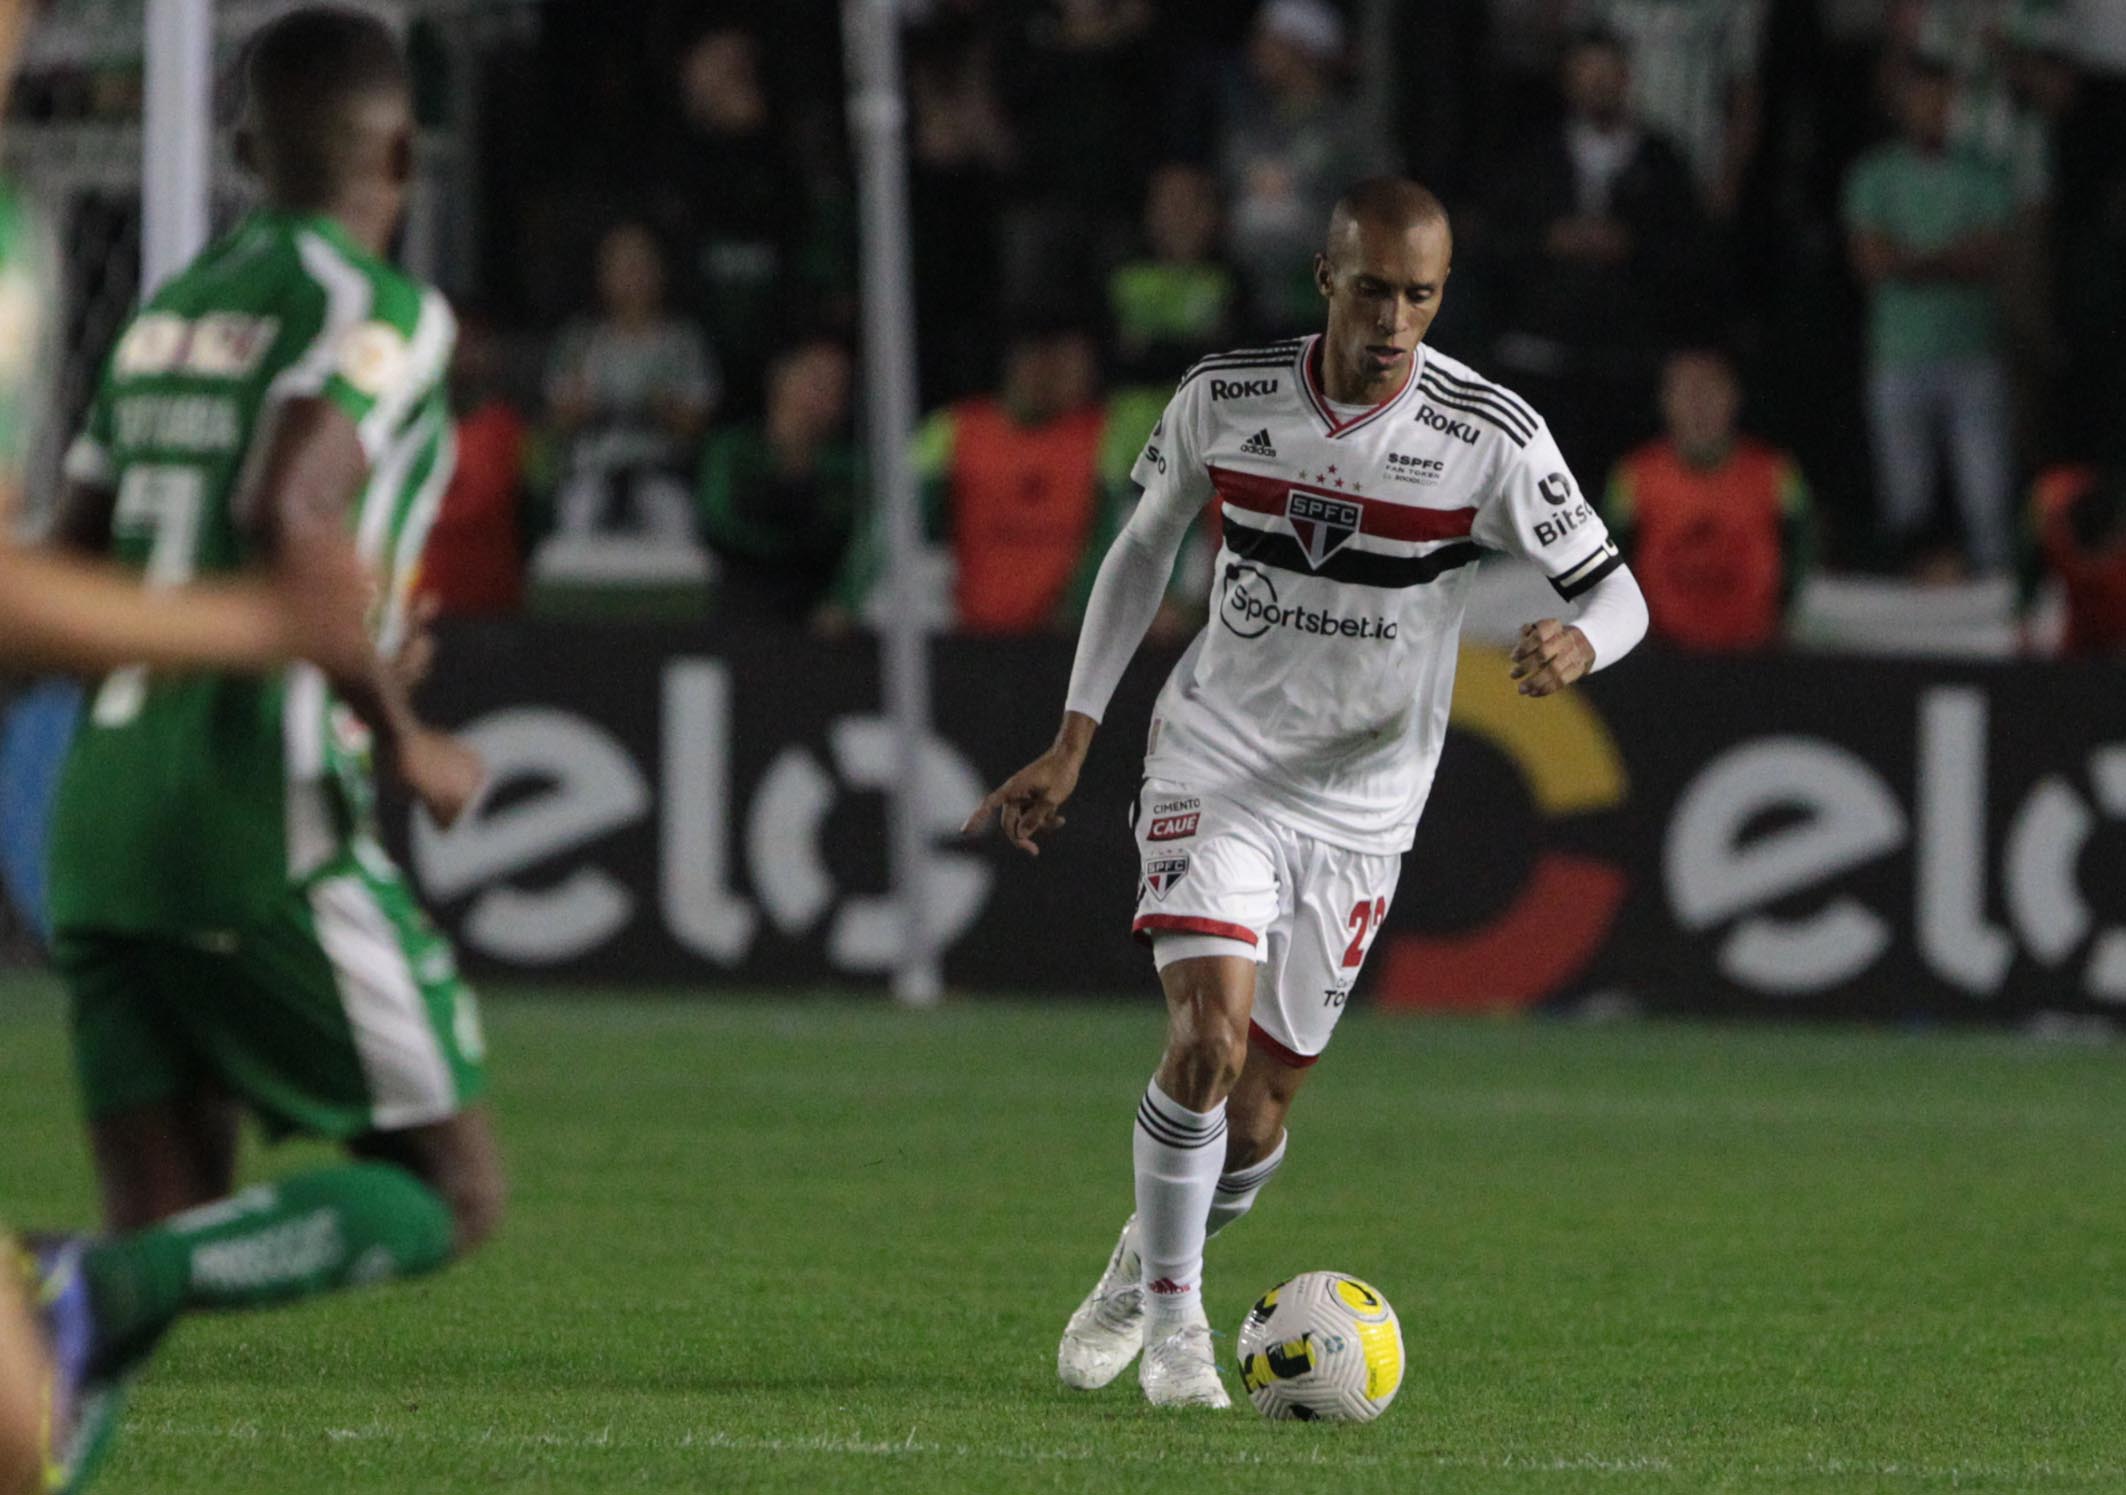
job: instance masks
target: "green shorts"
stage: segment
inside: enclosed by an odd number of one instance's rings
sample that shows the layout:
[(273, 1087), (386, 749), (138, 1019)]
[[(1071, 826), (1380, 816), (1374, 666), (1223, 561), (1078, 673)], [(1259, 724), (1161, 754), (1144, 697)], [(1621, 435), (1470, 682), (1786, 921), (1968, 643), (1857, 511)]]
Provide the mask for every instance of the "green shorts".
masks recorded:
[(458, 975), (451, 945), (423, 916), (398, 869), (372, 850), (364, 857), (349, 853), (241, 928), (177, 933), (61, 930), (54, 943), (53, 962), (69, 994), (75, 1063), (87, 1115), (94, 1118), (175, 1099), (211, 1081), (248, 1104), (271, 1129), (339, 1139), (433, 1123), (457, 1113), (485, 1091), (484, 1051), (476, 1000)]

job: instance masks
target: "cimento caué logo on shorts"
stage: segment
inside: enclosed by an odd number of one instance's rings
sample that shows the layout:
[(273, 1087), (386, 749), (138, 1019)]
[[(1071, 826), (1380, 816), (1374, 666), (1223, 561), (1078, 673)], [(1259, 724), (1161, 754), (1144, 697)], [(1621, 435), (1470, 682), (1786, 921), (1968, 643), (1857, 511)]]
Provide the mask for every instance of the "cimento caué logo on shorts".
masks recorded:
[(1201, 797), (1191, 796), (1155, 801), (1150, 806), (1146, 839), (1151, 842), (1183, 839), (1195, 835), (1200, 822)]
[(1197, 832), (1200, 820), (1200, 811), (1161, 815), (1155, 814), (1150, 821), (1146, 839), (1150, 841), (1163, 841), (1189, 838)]

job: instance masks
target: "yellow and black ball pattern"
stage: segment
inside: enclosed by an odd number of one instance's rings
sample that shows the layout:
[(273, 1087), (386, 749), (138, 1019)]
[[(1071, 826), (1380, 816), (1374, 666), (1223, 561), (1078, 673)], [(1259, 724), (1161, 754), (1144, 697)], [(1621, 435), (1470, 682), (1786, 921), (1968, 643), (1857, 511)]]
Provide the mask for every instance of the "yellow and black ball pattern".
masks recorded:
[(1251, 1403), (1264, 1415), (1272, 1419), (1370, 1421), (1384, 1411), (1398, 1391), (1404, 1375), (1404, 1351), (1397, 1314), (1378, 1291), (1358, 1278), (1338, 1272), (1310, 1272), (1293, 1278), (1264, 1294), (1247, 1313), (1238, 1336), (1239, 1371)]

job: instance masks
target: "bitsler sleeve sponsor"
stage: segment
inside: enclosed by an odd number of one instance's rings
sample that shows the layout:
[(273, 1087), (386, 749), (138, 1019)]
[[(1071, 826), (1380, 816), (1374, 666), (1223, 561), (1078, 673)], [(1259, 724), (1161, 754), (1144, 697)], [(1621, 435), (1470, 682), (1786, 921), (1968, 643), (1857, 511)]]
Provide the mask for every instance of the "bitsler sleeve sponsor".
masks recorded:
[(1501, 444), (1499, 477), (1489, 497), (1479, 508), (1472, 535), (1485, 547), (1524, 558), (1539, 566), (1563, 599), (1577, 599), (1622, 565), (1622, 559), (1603, 522), (1574, 479), (1546, 424), (1536, 421), (1523, 444)]

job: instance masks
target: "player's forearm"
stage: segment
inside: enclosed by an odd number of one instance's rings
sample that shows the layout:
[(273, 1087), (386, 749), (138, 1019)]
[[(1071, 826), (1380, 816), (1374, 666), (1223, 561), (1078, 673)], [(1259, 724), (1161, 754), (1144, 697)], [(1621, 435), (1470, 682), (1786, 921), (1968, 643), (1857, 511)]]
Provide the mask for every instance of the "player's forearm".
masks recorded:
[(160, 668), (212, 667), (258, 670), (288, 659), (294, 642), (285, 618), (269, 590), (251, 583), (161, 591), (144, 588), (136, 579), (58, 557), (0, 549), (0, 655), (39, 666), (101, 671), (134, 663)]
[[(388, 662), (364, 638), (358, 638), (337, 667), (327, 667), (325, 673), (335, 695), (355, 712), (374, 736), (378, 753), (390, 762), (405, 738), (418, 727), (405, 687)], [(326, 555), (333, 547), (346, 543), (338, 517), (322, 507), (297, 501), (287, 504), (278, 515), (279, 523), (274, 537), (278, 565), (299, 572), (303, 558)]]
[[(300, 571), (305, 559), (327, 556), (346, 543), (349, 503), (367, 478), (368, 462), (354, 418), (327, 398), (306, 397), (283, 401), (273, 418), (265, 457), (239, 509), (256, 517), (264, 545), (279, 566)], [(374, 649), (358, 644), (325, 672), (334, 692), (372, 731), (380, 755), (393, 762), (405, 737), (417, 727), (402, 685)]]
[(1087, 755), (1099, 725), (1097, 720), (1080, 712), (1066, 709), (1053, 746), (1068, 753), (1081, 760)]
[(1072, 716), (1082, 717), (1090, 727), (1101, 720), (1120, 680), (1158, 612), (1172, 563), (1172, 553), (1162, 555), (1132, 524), (1119, 535), (1102, 562), (1087, 603), (1066, 700), (1066, 731)]
[(1628, 566), (1620, 566), (1589, 590), (1581, 600), (1579, 612), (1573, 624), (1587, 641), (1594, 655), (1589, 671), (1598, 671), (1626, 656), (1645, 636), (1650, 618), (1644, 597)]

